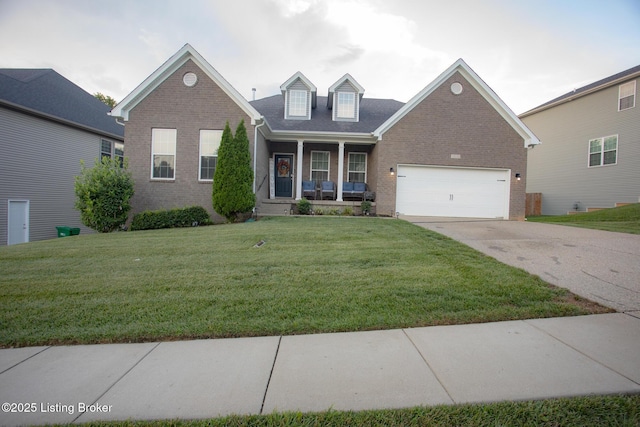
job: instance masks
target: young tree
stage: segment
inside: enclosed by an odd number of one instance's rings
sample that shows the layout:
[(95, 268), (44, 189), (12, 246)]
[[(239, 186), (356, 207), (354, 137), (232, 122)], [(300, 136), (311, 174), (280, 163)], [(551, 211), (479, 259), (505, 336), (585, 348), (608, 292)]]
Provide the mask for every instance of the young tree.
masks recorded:
[(232, 136), (228, 121), (226, 124), (218, 152), (218, 159), (214, 175), (212, 195), (213, 209), (230, 221), (236, 220), (240, 214), (250, 212), (255, 205), (255, 195), (252, 190), (253, 174), (249, 149), (249, 142), (243, 119), (237, 127), (235, 137)]
[(116, 106), (117, 103), (115, 99), (110, 96), (102, 94), (103, 93), (97, 92), (93, 96), (98, 99), (104, 103), (112, 108)]
[(104, 156), (100, 162), (97, 158), (93, 168), (86, 168), (83, 161), (81, 161), (81, 174), (75, 177), (75, 189), (76, 199), (75, 208), (80, 211), (82, 224), (99, 232), (110, 232), (116, 230), (126, 222), (131, 207), (129, 202), (134, 193), (132, 176), (128, 170), (128, 162), (126, 158), (123, 165), (119, 159), (114, 159)]

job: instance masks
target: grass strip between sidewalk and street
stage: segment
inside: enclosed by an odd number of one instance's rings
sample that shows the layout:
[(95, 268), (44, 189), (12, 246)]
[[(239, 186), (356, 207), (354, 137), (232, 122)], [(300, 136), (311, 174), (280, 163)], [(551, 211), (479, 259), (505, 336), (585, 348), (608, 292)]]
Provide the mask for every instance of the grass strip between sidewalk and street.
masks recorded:
[(82, 425), (96, 427), (119, 426), (144, 427), (159, 427), (166, 426), (185, 427), (216, 426), (235, 427), (276, 427), (312, 426), (335, 427), (352, 426), (391, 427), (420, 426), (439, 427), (462, 426), (468, 427), (497, 426), (522, 427), (527, 426), (546, 427), (598, 427), (607, 426), (636, 427), (640, 425), (640, 395), (619, 396), (593, 396), (532, 401), (504, 402), (485, 404), (468, 404), (400, 409), (376, 410), (356, 412), (350, 411), (332, 411), (316, 413), (299, 413), (293, 412), (246, 416), (232, 416), (214, 419), (106, 422), (94, 422)]

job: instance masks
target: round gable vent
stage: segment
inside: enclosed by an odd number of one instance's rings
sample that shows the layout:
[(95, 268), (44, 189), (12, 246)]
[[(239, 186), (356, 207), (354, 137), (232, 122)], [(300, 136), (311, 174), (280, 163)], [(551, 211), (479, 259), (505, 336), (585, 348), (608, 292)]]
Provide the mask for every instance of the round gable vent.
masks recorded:
[(458, 82), (454, 82), (451, 86), (451, 91), (454, 95), (458, 95), (462, 93), (463, 89), (462, 85)]
[(197, 76), (195, 73), (189, 72), (183, 76), (183, 82), (186, 86), (191, 87), (195, 85), (197, 81)]

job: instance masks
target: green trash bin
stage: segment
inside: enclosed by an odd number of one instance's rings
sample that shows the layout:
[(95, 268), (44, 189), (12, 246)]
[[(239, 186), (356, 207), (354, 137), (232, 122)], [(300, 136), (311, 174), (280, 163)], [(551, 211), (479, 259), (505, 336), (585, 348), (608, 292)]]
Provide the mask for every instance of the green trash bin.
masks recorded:
[(70, 235), (79, 235), (80, 233), (80, 228), (70, 228)]
[(66, 226), (57, 226), (56, 229), (57, 229), (58, 237), (66, 237), (71, 235), (71, 228)]

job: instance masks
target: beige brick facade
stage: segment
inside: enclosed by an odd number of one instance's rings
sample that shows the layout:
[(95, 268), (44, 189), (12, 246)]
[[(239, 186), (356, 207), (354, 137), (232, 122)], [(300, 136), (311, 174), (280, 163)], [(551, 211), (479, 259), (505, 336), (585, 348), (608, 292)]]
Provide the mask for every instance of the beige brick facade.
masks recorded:
[[(250, 151), (253, 151), (254, 128), (251, 124), (251, 119), (229, 96), (194, 63), (190, 60), (167, 78), (138, 104), (132, 109), (125, 126), (126, 156), (129, 160), (135, 183), (135, 192), (132, 202), (132, 214), (145, 210), (168, 209), (197, 205), (206, 208), (216, 221), (222, 221), (221, 217), (214, 212), (212, 206), (212, 183), (198, 181), (199, 165), (199, 130), (204, 129), (222, 130), (228, 120), (233, 133), (242, 118), (244, 119), (250, 144)], [(151, 178), (151, 136), (153, 128), (168, 128), (177, 130), (175, 169), (175, 179), (168, 181), (155, 180)], [(183, 76), (188, 72), (193, 72), (199, 77), (195, 86), (189, 87), (182, 82)]]
[[(510, 196), (510, 219), (523, 220), (525, 212), (525, 187), (527, 150), (524, 146), (523, 139), (473, 87), (461, 74), (455, 73), (383, 135), (382, 140), (378, 142), (373, 152), (377, 169), (377, 211), (379, 215), (393, 215), (395, 211), (396, 189), (396, 177), (389, 174), (391, 166), (397, 171), (397, 164), (409, 164), (512, 169)], [(449, 88), (454, 81), (463, 85), (462, 94), (454, 95)], [(514, 178), (515, 173), (520, 173), (523, 178), (519, 181)], [(454, 159), (451, 155), (459, 155), (460, 159)]]

